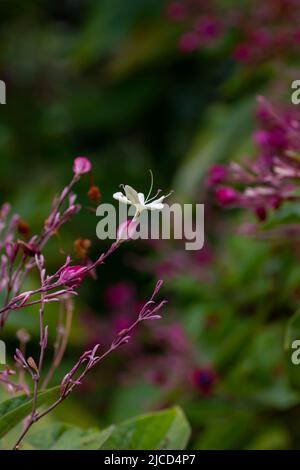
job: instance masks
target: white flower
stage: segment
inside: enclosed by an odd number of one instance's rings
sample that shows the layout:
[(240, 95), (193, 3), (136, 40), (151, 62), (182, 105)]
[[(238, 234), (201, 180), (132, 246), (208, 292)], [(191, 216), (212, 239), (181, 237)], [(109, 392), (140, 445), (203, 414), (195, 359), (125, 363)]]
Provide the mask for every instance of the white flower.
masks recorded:
[[(125, 194), (118, 192), (113, 195), (113, 198), (120, 202), (134, 206), (136, 209), (136, 215), (140, 214), (144, 210), (163, 210), (164, 206), (163, 202), (165, 198), (169, 196), (171, 193), (165, 196), (161, 196), (159, 199), (155, 199), (161, 191), (159, 190), (154, 197), (150, 197), (152, 192), (153, 180), (151, 182), (151, 187), (146, 199), (143, 193), (139, 193), (129, 185), (124, 185), (124, 190)], [(151, 175), (152, 178), (152, 172)]]

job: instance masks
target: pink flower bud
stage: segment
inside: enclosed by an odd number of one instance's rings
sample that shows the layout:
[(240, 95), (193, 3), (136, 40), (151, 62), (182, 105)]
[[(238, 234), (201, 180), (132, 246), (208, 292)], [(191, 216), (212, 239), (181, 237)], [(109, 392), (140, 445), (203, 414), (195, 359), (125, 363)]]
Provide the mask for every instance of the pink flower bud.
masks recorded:
[(61, 273), (59, 279), (60, 282), (66, 285), (68, 285), (72, 287), (78, 287), (83, 280), (86, 274), (85, 269), (84, 267), (80, 265), (75, 265), (77, 266), (70, 266), (65, 268)]
[(117, 239), (120, 240), (128, 240), (133, 238), (135, 234), (138, 223), (132, 220), (127, 220), (120, 225), (117, 232)]
[(77, 157), (74, 161), (73, 170), (76, 175), (81, 175), (90, 172), (92, 168), (92, 164), (91, 164), (90, 160), (85, 157), (79, 156), (81, 157)]
[(273, 209), (276, 210), (279, 208), (282, 202), (282, 200), (280, 196), (278, 195), (273, 195), (270, 200), (270, 204)]
[(10, 242), (6, 244), (6, 251), (7, 255), (11, 262), (13, 262), (15, 259), (19, 248), (18, 244), (13, 242)]
[(25, 255), (29, 257), (33, 257), (38, 254), (40, 254), (40, 251), (38, 247), (33, 243), (27, 243), (20, 241), (18, 243), (23, 249)]
[(268, 131), (263, 130), (259, 130), (255, 132), (253, 138), (254, 136), (254, 142), (258, 145), (265, 147), (269, 145), (269, 138), (270, 136)]
[(255, 213), (259, 221), (265, 221), (267, 217), (267, 212), (265, 208), (261, 206), (259, 206), (255, 208)]
[(208, 183), (211, 186), (221, 183), (226, 179), (227, 175), (227, 169), (225, 166), (219, 165), (215, 165), (211, 167), (209, 172)]
[(201, 16), (196, 23), (196, 30), (199, 34), (201, 40), (208, 42), (217, 39), (221, 32), (221, 26), (217, 18), (206, 16)]
[(233, 203), (237, 202), (238, 198), (239, 198), (239, 194), (234, 188), (228, 187), (221, 187), (217, 189), (216, 194), (217, 199), (220, 204), (224, 205), (224, 206), (233, 204)]

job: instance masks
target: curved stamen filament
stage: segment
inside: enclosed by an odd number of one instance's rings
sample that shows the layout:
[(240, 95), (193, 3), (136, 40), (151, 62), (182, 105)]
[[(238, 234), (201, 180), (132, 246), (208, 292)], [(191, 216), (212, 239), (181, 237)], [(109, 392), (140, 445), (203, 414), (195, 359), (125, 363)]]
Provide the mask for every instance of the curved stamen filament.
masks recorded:
[(145, 201), (145, 203), (148, 203), (156, 199), (157, 197), (162, 191), (160, 188), (155, 195), (154, 197), (153, 195), (153, 197), (149, 199), (147, 198)]
[(146, 198), (145, 201), (148, 201), (148, 199), (151, 195), (153, 187), (154, 179), (153, 177), (153, 173), (151, 169), (149, 169), (150, 175), (151, 180), (150, 189)]

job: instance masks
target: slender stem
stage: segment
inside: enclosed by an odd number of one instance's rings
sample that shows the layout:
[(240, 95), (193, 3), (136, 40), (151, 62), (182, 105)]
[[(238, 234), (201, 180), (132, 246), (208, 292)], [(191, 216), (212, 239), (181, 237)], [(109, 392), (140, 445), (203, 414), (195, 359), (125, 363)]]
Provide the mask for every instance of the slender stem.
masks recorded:
[[(35, 423), (37, 419), (37, 408), (38, 398), (39, 384), (41, 376), (44, 358), (45, 350), (47, 346), (47, 338), (45, 338), (44, 321), (44, 313), (45, 309), (44, 296), (42, 293), (41, 298), (41, 306), (39, 314), (40, 332), (40, 352), (39, 357), (38, 368), (35, 372), (33, 376), (34, 386), (32, 404), (32, 410), (24, 429), (16, 443), (13, 449), (17, 449), (25, 436), (31, 427), (33, 423)], [(37, 262), (37, 264), (40, 269), (41, 277), (41, 282), (43, 286), (44, 280), (42, 273), (42, 266), (41, 268)]]
[(13, 450), (19, 450), (19, 446), (22, 441), (28, 432), (31, 427), (33, 423), (34, 422), (29, 421), (22, 432), (15, 444), (13, 448)]
[[(72, 323), (74, 305), (70, 298), (64, 303), (66, 311), (66, 316), (65, 325), (64, 327), (62, 323), (63, 319), (58, 323), (57, 332), (57, 336), (55, 352), (53, 360), (48, 372), (42, 384), (41, 388), (44, 389), (48, 386), (57, 368), (61, 362), (67, 346)], [(61, 335), (61, 328), (63, 328), (63, 332)]]

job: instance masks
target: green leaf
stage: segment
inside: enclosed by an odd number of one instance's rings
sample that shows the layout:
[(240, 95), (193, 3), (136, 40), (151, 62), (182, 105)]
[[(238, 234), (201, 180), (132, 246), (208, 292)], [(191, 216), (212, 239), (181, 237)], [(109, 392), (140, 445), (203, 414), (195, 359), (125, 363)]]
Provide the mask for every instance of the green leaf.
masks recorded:
[(101, 431), (94, 429), (83, 430), (77, 427), (61, 423), (57, 423), (36, 433), (29, 437), (27, 442), (35, 449), (40, 450), (96, 450), (100, 448), (108, 438), (115, 427), (111, 426)]
[(260, 392), (256, 392), (255, 401), (263, 405), (281, 410), (286, 410), (291, 407), (299, 404), (299, 394), (295, 391), (289, 387), (285, 377), (280, 380), (277, 380), (274, 385)]
[[(16, 426), (16, 425), (30, 414), (32, 407), (32, 398), (27, 397), (26, 395), (22, 395), (14, 398), (9, 399), (1, 403), (0, 404), (0, 438), (4, 437), (8, 432)], [(46, 405), (55, 401), (59, 396), (59, 387), (55, 387), (48, 390), (39, 393), (37, 402), (38, 406)]]
[(102, 449), (109, 450), (140, 450), (183, 449), (186, 447), (190, 434), (190, 427), (181, 409), (177, 407), (170, 409), (141, 416), (126, 421), (116, 426), (108, 439), (102, 447)]
[(136, 450), (177, 449), (184, 449), (187, 443), (190, 433), (190, 427), (180, 408), (173, 408), (161, 412), (157, 412), (131, 419), (120, 424), (111, 426), (101, 431), (95, 429), (83, 430), (77, 427), (58, 423), (51, 426), (30, 436), (27, 441), (34, 449), (45, 450), (70, 450), (123, 449), (127, 450), (132, 449)]
[(248, 450), (280, 450), (288, 448), (290, 444), (290, 437), (287, 431), (281, 426), (277, 425), (273, 425), (264, 430), (256, 436), (254, 438), (246, 448)]
[(291, 224), (299, 224), (300, 220), (300, 209), (298, 203), (292, 202), (287, 202), (277, 210), (271, 213), (267, 221), (262, 225), (262, 229), (269, 230), (272, 228), (275, 228), (282, 225)]

